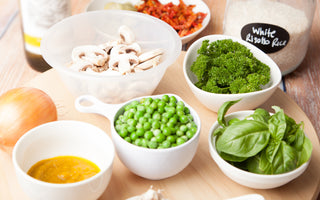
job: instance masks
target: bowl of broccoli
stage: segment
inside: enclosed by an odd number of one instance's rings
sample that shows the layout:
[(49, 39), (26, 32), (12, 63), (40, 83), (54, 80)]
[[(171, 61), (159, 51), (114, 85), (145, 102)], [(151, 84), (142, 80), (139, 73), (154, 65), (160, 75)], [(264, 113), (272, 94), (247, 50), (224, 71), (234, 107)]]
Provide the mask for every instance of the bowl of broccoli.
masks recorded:
[(215, 34), (202, 37), (193, 43), (189, 48), (186, 53), (183, 64), (183, 72), (186, 80), (190, 88), (199, 101), (212, 111), (217, 112), (220, 106), (225, 102), (241, 99), (239, 103), (231, 108), (230, 111), (248, 110), (256, 108), (262, 104), (273, 94), (280, 83), (282, 77), (280, 69), (274, 61), (265, 53), (253, 45), (243, 40), (231, 36)]

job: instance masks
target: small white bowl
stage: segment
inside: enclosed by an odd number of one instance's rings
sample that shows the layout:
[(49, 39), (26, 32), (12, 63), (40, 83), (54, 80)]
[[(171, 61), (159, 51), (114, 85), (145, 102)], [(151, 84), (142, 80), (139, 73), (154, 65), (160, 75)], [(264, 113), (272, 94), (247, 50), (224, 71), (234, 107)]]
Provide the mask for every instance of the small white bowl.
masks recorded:
[[(33, 200), (94, 200), (99, 198), (107, 187), (111, 179), (113, 164), (115, 153), (114, 146), (109, 136), (102, 130), (97, 127), (87, 123), (78, 121), (72, 121), (66, 120), (60, 121), (50, 122), (39, 126), (32, 129), (22, 136), (15, 145), (12, 158), (18, 181), (25, 193)], [(99, 167), (101, 171), (92, 177), (85, 180), (73, 183), (59, 184), (50, 183), (38, 180), (28, 175), (27, 172), (34, 164), (44, 159), (60, 156), (69, 155), (81, 157), (90, 160)]]
[[(78, 111), (88, 113), (96, 113), (107, 117), (111, 123), (111, 131), (112, 137), (116, 150), (117, 154), (121, 161), (130, 171), (139, 176), (152, 180), (158, 180), (170, 177), (175, 175), (182, 171), (192, 160), (196, 152), (200, 136), (201, 123), (198, 115), (195, 110), (178, 96), (173, 94), (166, 94), (170, 96), (175, 96), (178, 101), (180, 100), (184, 102), (186, 107), (188, 107), (198, 128), (193, 137), (183, 144), (165, 149), (151, 149), (137, 146), (126, 141), (117, 133), (114, 126), (116, 118), (124, 112), (124, 107), (133, 101), (142, 99), (147, 97), (156, 98), (161, 98), (164, 94), (158, 95), (140, 97), (121, 104), (106, 104), (91, 96), (81, 96), (76, 99), (75, 106)], [(86, 105), (82, 104), (86, 103)]]
[[(262, 104), (274, 93), (276, 89), (279, 85), (282, 77), (280, 69), (277, 65), (269, 56), (253, 45), (247, 42), (237, 38), (231, 36), (221, 35), (209, 35), (201, 38), (194, 42), (189, 48), (186, 53), (183, 64), (183, 71), (186, 81), (193, 93), (203, 105), (204, 105), (209, 109), (217, 113), (220, 107), (224, 102), (242, 99), (242, 100), (230, 108), (230, 111), (248, 110), (256, 108)], [(191, 66), (198, 56), (197, 50), (201, 47), (203, 41), (208, 40), (211, 42), (218, 40), (223, 40), (226, 39), (231, 39), (245, 46), (250, 49), (254, 56), (262, 62), (270, 67), (270, 75), (271, 73), (270, 81), (262, 90), (248, 93), (232, 94), (225, 94), (211, 93), (203, 90), (199, 88), (194, 85), (197, 81), (197, 77), (195, 75), (190, 69)]]
[[(286, 173), (273, 175), (267, 175), (257, 174), (242, 170), (232, 165), (226, 161), (222, 158), (220, 156), (216, 150), (215, 143), (215, 137), (213, 137), (213, 132), (221, 126), (217, 123), (219, 122), (215, 122), (210, 129), (209, 134), (208, 140), (209, 144), (209, 151), (213, 159), (224, 174), (232, 180), (244, 186), (256, 189), (269, 189), (279, 187), (283, 185), (288, 183), (301, 175), (307, 168), (309, 164), (310, 160), (302, 165), (296, 169)], [(247, 116), (251, 115), (255, 111), (250, 110), (246, 111), (240, 111), (229, 114), (225, 116), (226, 121), (231, 120), (229, 119), (236, 118), (243, 119)]]
[[(193, 33), (186, 36), (181, 37), (182, 44), (186, 44), (187, 43), (193, 39), (206, 28), (211, 18), (211, 15), (210, 10), (206, 4), (206, 3), (201, 0), (184, 0), (185, 5), (195, 5), (195, 6), (192, 11), (196, 13), (199, 12), (207, 13), (207, 15), (204, 19), (202, 23), (202, 27), (200, 29)], [(141, 0), (92, 0), (88, 5), (86, 9), (86, 11), (88, 11), (103, 10), (105, 5), (110, 2), (125, 3), (129, 2), (133, 5), (137, 5), (137, 4), (141, 3)], [(159, 0), (160, 3), (165, 4), (172, 2), (177, 5), (179, 4), (179, 0)]]

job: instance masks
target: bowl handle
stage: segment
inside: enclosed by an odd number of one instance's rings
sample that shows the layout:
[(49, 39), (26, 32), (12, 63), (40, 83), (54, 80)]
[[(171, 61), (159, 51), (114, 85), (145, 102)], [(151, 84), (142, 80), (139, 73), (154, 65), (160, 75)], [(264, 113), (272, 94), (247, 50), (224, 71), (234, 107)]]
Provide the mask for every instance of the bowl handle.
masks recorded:
[(108, 104), (104, 103), (95, 97), (91, 95), (84, 95), (77, 97), (75, 101), (75, 108), (79, 111), (85, 113), (94, 113), (102, 115), (109, 119), (111, 121), (113, 120), (114, 116), (118, 110), (119, 110), (122, 105), (123, 104)]

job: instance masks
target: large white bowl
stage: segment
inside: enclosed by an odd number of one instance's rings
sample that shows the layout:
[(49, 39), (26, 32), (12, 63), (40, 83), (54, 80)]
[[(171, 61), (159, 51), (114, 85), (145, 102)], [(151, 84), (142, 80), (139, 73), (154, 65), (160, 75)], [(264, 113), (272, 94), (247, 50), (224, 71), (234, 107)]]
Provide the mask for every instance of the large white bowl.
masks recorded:
[[(26, 194), (33, 200), (95, 200), (99, 198), (107, 187), (111, 179), (113, 164), (115, 153), (114, 146), (111, 139), (105, 132), (93, 125), (84, 122), (67, 120), (65, 121), (59, 121), (51, 122), (41, 125), (30, 130), (19, 139), (14, 148), (12, 158), (14, 166), (19, 183)], [(40, 181), (28, 175), (27, 172), (34, 164), (41, 160), (58, 156), (63, 156), (68, 155), (81, 157), (89, 160), (95, 163), (101, 170), (99, 173), (88, 179), (73, 183), (57, 184)]]
[[(181, 51), (181, 41), (177, 33), (166, 23), (156, 18), (137, 12), (118, 10), (109, 10), (107, 11), (99, 11), (87, 12), (72, 16), (61, 21), (50, 28), (46, 33), (41, 42), (41, 51), (44, 58), (48, 64), (58, 71), (65, 84), (75, 96), (89, 94), (94, 96), (107, 103), (119, 103), (124, 102), (132, 98), (145, 95), (151, 95), (161, 80), (168, 67), (173, 64), (178, 57)], [(142, 50), (149, 50), (161, 48), (165, 51), (161, 58), (160, 62), (157, 66), (142, 72), (125, 75), (106, 75), (81, 73), (66, 67), (71, 61), (71, 53), (73, 48), (82, 45), (96, 45), (105, 43), (111, 40), (119, 39), (118, 30), (121, 25), (127, 25), (134, 33), (136, 37), (136, 42), (141, 46)]]
[[(221, 158), (216, 149), (215, 144), (215, 137), (213, 137), (213, 133), (216, 129), (220, 127), (219, 123), (215, 122), (210, 129), (209, 134), (208, 143), (209, 141), (209, 151), (213, 159), (224, 174), (232, 180), (244, 186), (257, 189), (269, 189), (279, 187), (288, 183), (301, 175), (307, 168), (309, 164), (310, 160), (302, 165), (296, 169), (289, 172), (280, 174), (272, 175), (265, 175), (253, 173), (246, 171), (240, 169), (232, 165), (226, 161), (222, 158)], [(247, 116), (251, 115), (255, 111), (249, 110), (245, 111), (240, 111), (229, 114), (225, 116), (226, 121), (231, 120), (229, 119), (236, 118), (243, 119)]]
[[(182, 44), (186, 44), (187, 43), (193, 39), (206, 28), (211, 18), (211, 15), (210, 10), (206, 4), (206, 3), (201, 0), (184, 0), (183, 2), (187, 5), (195, 5), (195, 6), (192, 11), (196, 13), (199, 12), (207, 13), (207, 15), (203, 21), (202, 23), (202, 27), (200, 29), (193, 33), (186, 36), (181, 37)], [(88, 11), (103, 10), (105, 5), (110, 2), (126, 3), (128, 2), (132, 4), (132, 5), (136, 5), (140, 3), (142, 1), (140, 0), (92, 0), (88, 5), (86, 9), (86, 11)], [(160, 3), (165, 4), (172, 2), (177, 5), (179, 4), (179, 0), (159, 0)]]
[(75, 104), (76, 109), (82, 112), (89, 113), (95, 113), (100, 114), (106, 117), (110, 120), (112, 137), (116, 150), (117, 154), (121, 161), (130, 171), (139, 176), (152, 180), (158, 180), (170, 177), (175, 175), (182, 171), (192, 160), (196, 152), (200, 136), (201, 123), (198, 115), (195, 110), (178, 96), (173, 94), (166, 94), (170, 96), (175, 96), (178, 101), (180, 100), (184, 102), (185, 106), (189, 108), (191, 113), (198, 128), (193, 137), (183, 144), (165, 149), (151, 149), (137, 146), (126, 141), (117, 133), (114, 126), (116, 118), (124, 112), (124, 107), (133, 101), (148, 97), (154, 98), (161, 98), (164, 94), (160, 95), (155, 95), (136, 98), (122, 104), (106, 104), (91, 96), (81, 96), (76, 99)]
[[(261, 105), (274, 93), (276, 89), (279, 85), (282, 77), (280, 69), (277, 65), (269, 56), (253, 45), (247, 42), (237, 38), (231, 36), (221, 35), (209, 35), (201, 38), (194, 42), (189, 48), (186, 53), (183, 64), (183, 72), (186, 80), (190, 88), (199, 101), (209, 109), (215, 112), (218, 112), (218, 110), (223, 103), (227, 101), (231, 101), (240, 99), (242, 100), (230, 108), (230, 111), (235, 111), (253, 109)], [(269, 83), (265, 86), (263, 90), (258, 91), (254, 92), (237, 94), (225, 94), (211, 93), (203, 90), (199, 88), (194, 85), (197, 81), (197, 77), (195, 75), (190, 69), (191, 66), (198, 56), (197, 50), (201, 47), (203, 41), (208, 40), (211, 42), (218, 40), (222, 40), (224, 39), (230, 39), (244, 45), (249, 49), (250, 49), (254, 56), (262, 62), (266, 64), (270, 67), (271, 79)]]

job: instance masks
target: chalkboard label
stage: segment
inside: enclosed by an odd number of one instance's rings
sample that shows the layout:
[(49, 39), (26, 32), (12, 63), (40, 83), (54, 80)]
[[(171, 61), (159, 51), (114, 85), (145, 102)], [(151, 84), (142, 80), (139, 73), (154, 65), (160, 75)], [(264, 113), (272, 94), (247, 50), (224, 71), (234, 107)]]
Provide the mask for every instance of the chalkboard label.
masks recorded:
[(282, 49), (288, 44), (289, 40), (289, 33), (284, 29), (278, 26), (270, 24), (260, 23), (251, 23), (244, 26), (241, 31), (241, 35), (242, 39), (254, 45), (266, 53), (273, 53), (278, 51)]

